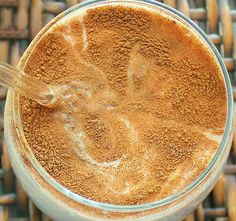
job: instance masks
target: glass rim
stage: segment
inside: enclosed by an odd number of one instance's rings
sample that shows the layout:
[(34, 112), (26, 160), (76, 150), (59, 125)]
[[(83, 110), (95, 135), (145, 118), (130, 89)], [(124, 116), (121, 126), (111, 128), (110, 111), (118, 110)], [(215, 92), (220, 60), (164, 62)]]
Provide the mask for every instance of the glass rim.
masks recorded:
[[(137, 212), (157, 208), (171, 203), (182, 197), (187, 193), (191, 191), (199, 185), (207, 176), (212, 170), (226, 146), (232, 132), (233, 114), (233, 101), (232, 90), (230, 81), (227, 70), (221, 56), (213, 43), (209, 39), (203, 30), (187, 17), (175, 9), (154, 0), (90, 0), (76, 5), (66, 10), (57, 16), (42, 29), (35, 38), (27, 49), (26, 53), (33, 50), (32, 45), (36, 45), (48, 30), (55, 24), (61, 21), (61, 19), (65, 18), (75, 11), (87, 6), (110, 3), (132, 3), (143, 4), (158, 8), (160, 10), (164, 10), (168, 15), (172, 15), (172, 19), (180, 19), (180, 21), (185, 23), (190, 26), (192, 32), (199, 35), (198, 37), (204, 42), (212, 53), (219, 65), (225, 85), (227, 98), (227, 117), (223, 137), (219, 146), (214, 156), (208, 165), (200, 175), (195, 180), (182, 190), (163, 199), (147, 203), (134, 205), (123, 205), (111, 204), (92, 200), (77, 194), (69, 190), (60, 184), (48, 174), (44, 168), (39, 163), (32, 152), (25, 138), (21, 121), (19, 106), (19, 95), (13, 92), (12, 94), (13, 102), (13, 119), (15, 123), (16, 121), (18, 126), (16, 129), (19, 136), (24, 144), (30, 151), (26, 153), (29, 160), (34, 168), (45, 181), (63, 195), (79, 203), (85, 204), (85, 205), (114, 212)], [(27, 57), (23, 62), (24, 66), (27, 61)]]

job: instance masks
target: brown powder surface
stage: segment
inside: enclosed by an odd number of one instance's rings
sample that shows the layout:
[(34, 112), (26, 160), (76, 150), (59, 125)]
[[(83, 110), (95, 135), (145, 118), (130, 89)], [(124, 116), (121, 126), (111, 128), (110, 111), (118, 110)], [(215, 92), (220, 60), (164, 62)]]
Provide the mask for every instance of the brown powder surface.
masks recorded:
[(57, 109), (47, 109), (30, 100), (21, 97), (20, 104), (23, 128), (28, 142), (38, 161), (53, 178), (73, 192), (93, 200), (122, 205), (139, 204), (159, 200), (179, 191), (196, 179), (209, 163), (218, 147), (223, 133), (226, 119), (226, 90), (220, 70), (213, 57), (197, 38), (192, 35), (190, 31), (173, 21), (163, 17), (157, 13), (141, 9), (118, 6), (104, 6), (89, 10), (81, 20), (78, 15), (55, 27), (42, 38), (32, 52), (26, 65), (25, 72), (59, 88), (64, 96), (64, 103)]

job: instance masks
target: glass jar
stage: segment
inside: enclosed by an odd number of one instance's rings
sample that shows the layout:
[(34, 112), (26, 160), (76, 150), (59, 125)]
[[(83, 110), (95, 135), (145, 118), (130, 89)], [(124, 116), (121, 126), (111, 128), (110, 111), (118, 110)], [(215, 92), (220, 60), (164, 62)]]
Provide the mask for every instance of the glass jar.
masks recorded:
[(60, 14), (44, 27), (31, 43), (18, 64), (18, 68), (23, 68), (34, 47), (43, 35), (52, 27), (70, 16), (80, 12), (81, 10), (109, 4), (131, 4), (135, 6), (158, 11), (163, 15), (183, 25), (194, 34), (195, 37), (200, 39), (203, 44), (208, 48), (215, 58), (222, 72), (225, 82), (227, 94), (227, 117), (226, 126), (222, 141), (214, 157), (207, 167), (198, 178), (183, 190), (162, 200), (144, 204), (124, 206), (120, 205), (115, 205), (93, 201), (76, 194), (67, 189), (55, 181), (40, 165), (33, 154), (25, 139), (21, 123), (19, 108), (19, 95), (10, 90), (8, 92), (5, 111), (5, 132), (8, 149), (13, 168), (25, 191), (34, 202), (42, 211), (55, 220), (68, 220), (72, 221), (83, 220), (146, 220), (163, 220), (174, 221), (179, 220), (195, 209), (198, 204), (204, 199), (213, 187), (219, 176), (225, 163), (229, 153), (232, 139), (233, 105), (232, 91), (230, 81), (224, 63), (217, 50), (202, 30), (189, 19), (177, 11), (163, 4), (154, 1), (144, 0), (120, 0), (115, 1), (109, 0), (100, 0), (98, 1), (87, 1), (71, 8)]

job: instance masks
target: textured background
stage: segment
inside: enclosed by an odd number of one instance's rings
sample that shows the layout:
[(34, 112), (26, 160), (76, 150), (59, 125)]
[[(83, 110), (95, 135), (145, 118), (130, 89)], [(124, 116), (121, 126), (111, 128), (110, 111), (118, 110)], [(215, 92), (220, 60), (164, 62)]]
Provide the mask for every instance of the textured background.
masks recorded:
[[(68, 0), (64, 1), (52, 0), (0, 0), (0, 61), (4, 61), (16, 65), (20, 57), (30, 42), (41, 28), (56, 15), (69, 7), (80, 2), (76, 0)], [(236, 85), (236, 0), (164, 0), (163, 2), (177, 9), (189, 17), (195, 22), (207, 33), (209, 37), (216, 46), (223, 57), (230, 76), (232, 85)], [(7, 148), (4, 142), (3, 115), (6, 92), (4, 88), (0, 87), (0, 153), (1, 157), (0, 162), (0, 221), (49, 221), (50, 219), (35, 207), (33, 203), (28, 198), (13, 173), (6, 150)], [(236, 171), (236, 134), (235, 134), (231, 152), (228, 162), (224, 169), (224, 172), (208, 198), (200, 205), (194, 213), (189, 215), (185, 220), (188, 221), (227, 221), (236, 221), (236, 181), (235, 177)], [(236, 100), (236, 89), (234, 89), (234, 97)]]

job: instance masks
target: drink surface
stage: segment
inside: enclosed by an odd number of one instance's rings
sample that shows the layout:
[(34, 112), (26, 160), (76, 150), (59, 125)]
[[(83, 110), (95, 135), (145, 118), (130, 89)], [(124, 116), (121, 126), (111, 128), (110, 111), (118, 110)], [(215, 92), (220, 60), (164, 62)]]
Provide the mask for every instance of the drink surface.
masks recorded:
[(181, 190), (195, 180), (207, 166), (213, 157), (221, 141), (224, 130), (227, 112), (226, 103), (226, 91), (224, 81), (218, 65), (211, 53), (191, 31), (177, 22), (145, 7), (135, 7), (127, 5), (101, 6), (78, 12), (52, 28), (44, 35), (31, 53), (25, 67), (26, 72), (47, 83), (55, 85), (63, 94), (64, 102), (58, 109), (47, 109), (25, 98), (20, 97), (20, 105), (24, 134), (38, 161), (54, 179), (70, 190), (82, 196), (98, 201), (122, 205), (142, 204), (162, 199)]

